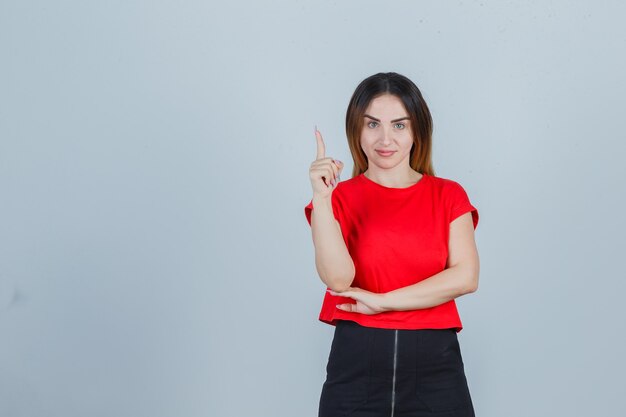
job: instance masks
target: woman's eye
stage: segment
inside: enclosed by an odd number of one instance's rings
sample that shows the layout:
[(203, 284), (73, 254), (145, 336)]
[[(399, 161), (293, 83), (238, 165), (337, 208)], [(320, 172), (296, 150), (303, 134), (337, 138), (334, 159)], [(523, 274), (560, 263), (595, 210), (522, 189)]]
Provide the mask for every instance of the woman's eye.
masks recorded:
[[(372, 121), (371, 120), (368, 124), (368, 127), (372, 128), (377, 127), (375, 126), (379, 123)], [(400, 126), (400, 129), (404, 129), (405, 128), (405, 124), (403, 123), (396, 123), (395, 126)]]

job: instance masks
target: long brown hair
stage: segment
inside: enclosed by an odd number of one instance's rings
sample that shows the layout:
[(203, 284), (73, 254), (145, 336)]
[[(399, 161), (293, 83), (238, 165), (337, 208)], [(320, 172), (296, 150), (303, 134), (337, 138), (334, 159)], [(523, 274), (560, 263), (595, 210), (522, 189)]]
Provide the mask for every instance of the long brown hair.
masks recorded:
[(364, 114), (371, 100), (386, 93), (394, 95), (401, 99), (410, 118), (413, 136), (413, 143), (410, 153), (410, 167), (418, 172), (430, 175), (435, 175), (431, 160), (433, 121), (428, 107), (418, 87), (408, 78), (395, 72), (381, 72), (364, 79), (356, 88), (349, 103), (346, 115), (346, 132), (349, 146), (354, 162), (352, 177), (356, 177), (367, 170), (368, 164), (367, 158), (360, 145)]

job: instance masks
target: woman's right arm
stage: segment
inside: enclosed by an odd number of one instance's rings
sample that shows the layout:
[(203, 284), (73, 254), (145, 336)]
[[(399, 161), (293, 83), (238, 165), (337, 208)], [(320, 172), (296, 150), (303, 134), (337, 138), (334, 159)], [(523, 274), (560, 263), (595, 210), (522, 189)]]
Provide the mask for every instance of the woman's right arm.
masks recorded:
[(332, 290), (338, 292), (346, 290), (352, 284), (355, 274), (355, 266), (344, 241), (340, 225), (333, 215), (331, 197), (321, 197), (313, 196), (312, 203), (314, 208), (311, 212), (311, 224), (312, 234), (315, 250), (315, 262), (317, 271), (322, 281)]
[(315, 260), (316, 268), (321, 279), (331, 290), (338, 292), (345, 290), (351, 285), (355, 275), (355, 266), (344, 241), (340, 225), (334, 215), (332, 204), (332, 195), (343, 167), (343, 163), (325, 155), (325, 145), (321, 134), (316, 127), (315, 132), (317, 144), (317, 151), (316, 158), (311, 164), (309, 172), (313, 191), (311, 218), (310, 219), (313, 240), (315, 248)]

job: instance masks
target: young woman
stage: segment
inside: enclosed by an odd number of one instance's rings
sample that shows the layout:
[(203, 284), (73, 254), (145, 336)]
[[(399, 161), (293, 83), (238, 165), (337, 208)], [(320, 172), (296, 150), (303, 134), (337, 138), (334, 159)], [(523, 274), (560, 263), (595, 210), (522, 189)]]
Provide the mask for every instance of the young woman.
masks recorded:
[(355, 90), (347, 109), (346, 130), (354, 165), (352, 178), (338, 182), (344, 163), (326, 156), (323, 138), (316, 127), (317, 157), (309, 168), (314, 197), (305, 208), (305, 215), (312, 229), (317, 272), (328, 288), (318, 319), (335, 327), (319, 404), (319, 417), (357, 416), (380, 417), (421, 416), (471, 417), (474, 413), (457, 335), (463, 328), (454, 299), (477, 290), (479, 261), (474, 235), (479, 213), (471, 203), (463, 187), (457, 181), (435, 176), (431, 159), (432, 118), (418, 86), (404, 76), (392, 72), (375, 74), (362, 81)]

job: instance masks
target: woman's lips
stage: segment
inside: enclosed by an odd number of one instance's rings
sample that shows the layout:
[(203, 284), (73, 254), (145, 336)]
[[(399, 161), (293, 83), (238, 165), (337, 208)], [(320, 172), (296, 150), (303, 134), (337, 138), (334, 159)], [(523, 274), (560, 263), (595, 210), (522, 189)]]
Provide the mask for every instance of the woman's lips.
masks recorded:
[(385, 151), (376, 150), (377, 153), (382, 156), (387, 157), (393, 155), (395, 151), (389, 151), (383, 152)]

